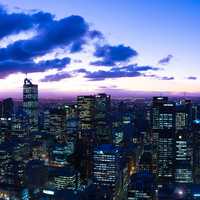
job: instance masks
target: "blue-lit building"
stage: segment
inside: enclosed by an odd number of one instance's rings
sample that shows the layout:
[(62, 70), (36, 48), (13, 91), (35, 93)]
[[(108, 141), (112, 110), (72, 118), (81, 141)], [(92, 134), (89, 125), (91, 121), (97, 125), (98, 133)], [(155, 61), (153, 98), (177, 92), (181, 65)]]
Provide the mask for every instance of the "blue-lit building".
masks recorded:
[(24, 81), (23, 90), (23, 107), (24, 111), (26, 114), (29, 121), (29, 126), (31, 131), (37, 131), (38, 129), (38, 85), (32, 83), (31, 80), (30, 80), (26, 78)]
[(154, 175), (150, 172), (145, 170), (141, 170), (143, 171), (140, 171), (130, 177), (130, 180), (128, 188), (128, 200), (150, 200), (155, 199), (155, 180)]
[(111, 121), (110, 117), (111, 105), (111, 100), (110, 95), (109, 95), (102, 93), (104, 94), (99, 94), (95, 95), (95, 125), (97, 141), (100, 144), (106, 143), (110, 143), (112, 142), (111, 125), (110, 121)]
[(192, 183), (193, 181), (193, 156), (192, 139), (192, 135), (191, 131), (187, 130), (180, 130), (176, 132), (176, 139), (175, 144), (176, 148), (175, 153), (175, 160), (174, 164), (175, 172), (175, 182), (178, 183)]
[(71, 190), (78, 191), (80, 187), (80, 173), (73, 168), (72, 166), (68, 165), (67, 166), (61, 167), (50, 167), (49, 170), (49, 180), (52, 184), (52, 186), (54, 189), (55, 190), (63, 190), (67, 189)]
[(121, 156), (122, 156), (122, 153), (120, 149), (110, 144), (103, 144), (94, 149), (93, 156), (93, 165), (92, 176), (94, 184), (100, 187), (105, 187), (109, 188), (115, 198), (118, 199), (121, 194), (120, 190), (124, 189), (122, 185), (127, 183), (123, 183), (123, 177), (127, 175), (123, 173), (123, 164)]

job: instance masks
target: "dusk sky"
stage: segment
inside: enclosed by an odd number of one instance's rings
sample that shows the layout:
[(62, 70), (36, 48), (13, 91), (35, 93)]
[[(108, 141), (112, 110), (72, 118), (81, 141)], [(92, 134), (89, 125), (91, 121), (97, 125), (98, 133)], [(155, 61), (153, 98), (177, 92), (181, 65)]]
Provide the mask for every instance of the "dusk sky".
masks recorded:
[(200, 92), (200, 67), (199, 63), (200, 53), (200, 0), (194, 0), (0, 0), (0, 96), (9, 95), (15, 97), (21, 95), (22, 91), (23, 80), (26, 76), (39, 85), (40, 94), (52, 96), (64, 96), (102, 92), (122, 94), (138, 91), (152, 92), (162, 92), (166, 91), (176, 93), (196, 93)]

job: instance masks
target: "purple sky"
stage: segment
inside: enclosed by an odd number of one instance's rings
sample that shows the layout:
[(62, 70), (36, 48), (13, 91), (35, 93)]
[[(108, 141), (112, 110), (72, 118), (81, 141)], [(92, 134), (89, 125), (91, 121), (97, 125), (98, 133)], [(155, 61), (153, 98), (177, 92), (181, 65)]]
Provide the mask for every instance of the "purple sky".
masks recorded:
[(117, 0), (94, 0), (59, 0), (59, 4), (53, 0), (0, 0), (0, 96), (21, 96), (23, 80), (26, 73), (33, 82), (38, 83), (41, 96), (70, 96), (89, 93), (105, 92), (114, 94), (129, 95), (133, 92), (155, 92), (190, 93), (198, 93), (200, 89), (200, 73), (199, 66), (200, 38), (200, 2), (196, 0)]

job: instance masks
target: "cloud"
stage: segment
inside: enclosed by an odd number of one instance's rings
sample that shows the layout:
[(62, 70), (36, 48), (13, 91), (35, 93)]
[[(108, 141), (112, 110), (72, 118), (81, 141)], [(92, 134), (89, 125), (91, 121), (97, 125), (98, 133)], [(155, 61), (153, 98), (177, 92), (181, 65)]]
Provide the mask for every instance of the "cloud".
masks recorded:
[(159, 70), (159, 68), (148, 66), (139, 66), (136, 64), (134, 65), (129, 65), (124, 67), (118, 68), (120, 67), (114, 67), (107, 71), (103, 70), (93, 71), (95, 72), (86, 71), (88, 70), (81, 68), (83, 69), (76, 70), (77, 73), (84, 73), (86, 78), (88, 78), (91, 80), (95, 81), (104, 80), (109, 78), (113, 78), (130, 77), (137, 77), (145, 75), (142, 73), (151, 70), (156, 71), (154, 70)]
[(100, 71), (93, 72), (89, 72), (85, 77), (90, 79), (93, 80), (97, 81), (98, 80), (103, 80), (109, 78), (114, 78), (129, 77), (136, 77), (141, 76), (141, 73), (137, 71), (128, 72), (122, 71), (110, 71), (98, 70)]
[[(0, 61), (3, 60), (15, 59), (16, 60), (27, 60), (32, 59), (38, 56), (42, 56), (50, 52), (56, 48), (59, 47), (63, 48), (71, 44), (77, 43), (78, 40), (80, 44), (80, 42), (82, 37), (86, 34), (88, 30), (88, 26), (87, 24), (82, 17), (78, 16), (70, 16), (57, 21), (54, 20), (44, 25), (36, 36), (30, 39), (25, 40), (21, 40), (7, 46), (7, 48), (1, 48), (0, 51)], [(81, 46), (81, 44), (78, 45)]]
[(101, 58), (101, 60), (98, 60), (94, 62), (91, 62), (92, 65), (99, 66), (113, 66), (118, 62), (130, 61), (128, 60), (133, 57), (138, 55), (138, 54), (135, 50), (128, 46), (123, 46), (125, 45), (121, 44), (116, 46), (107, 45), (101, 46), (97, 46), (95, 51), (94, 56), (98, 58)]
[(155, 78), (155, 79), (164, 80), (174, 80), (175, 78), (171, 76), (172, 77), (165, 76), (161, 76), (154, 74), (144, 74), (144, 77)]
[(72, 53), (80, 52), (83, 48), (83, 45), (87, 42), (85, 40), (81, 39), (79, 40), (78, 40), (72, 44), (70, 51)]
[(169, 55), (165, 57), (158, 61), (159, 64), (164, 65), (169, 64), (169, 63), (173, 57), (173, 55), (169, 54)]
[[(58, 20), (51, 14), (47, 12), (36, 11), (35, 13), (30, 14), (21, 12), (15, 13), (9, 13), (4, 9), (0, 6), (0, 39), (6, 37), (22, 33), (24, 31), (34, 29), (36, 33), (30, 38), (21, 39), (10, 44), (3, 48), (0, 48), (0, 78), (5, 77), (10, 74), (20, 72), (24, 73), (31, 72), (42, 72), (51, 68), (60, 70), (60, 66), (64, 67), (64, 66), (70, 62), (69, 58), (63, 59), (54, 59), (51, 61), (42, 61), (39, 63), (35, 63), (35, 58), (43, 56), (54, 51), (55, 49), (60, 48), (69, 49), (71, 53), (74, 53), (82, 50), (84, 44), (86, 44), (88, 39), (100, 38), (102, 34), (96, 30), (91, 30), (88, 24), (83, 17), (74, 15), (63, 18)], [(67, 61), (63, 65), (62, 62)]]
[(66, 78), (71, 78), (72, 76), (67, 72), (60, 72), (58, 73), (45, 76), (42, 80), (41, 78), (41, 82), (50, 82), (59, 81)]
[(70, 63), (70, 58), (66, 57), (67, 58), (60, 59), (56, 59), (44, 61), (39, 61), (41, 62), (36, 63), (32, 61), (23, 61), (9, 60), (1, 62), (0, 60), (0, 77), (1, 79), (6, 77), (11, 74), (16, 73), (20, 73), (18, 72), (25, 73), (43, 72), (50, 69), (55, 69), (62, 70), (66, 65)]
[(128, 71), (150, 71), (148, 70), (156, 71), (161, 69), (157, 67), (147, 66), (149, 65), (143, 66), (139, 66), (136, 64), (131, 64), (123, 67), (118, 68), (118, 67), (111, 68), (117, 70), (119, 70), (117, 69)]
[(162, 80), (174, 80), (174, 77), (170, 77), (164, 76), (159, 78)]
[(186, 78), (189, 80), (197, 80), (197, 77), (193, 76), (190, 76)]
[(104, 38), (103, 34), (99, 31), (97, 30), (93, 30), (92, 32), (91, 30), (89, 34), (90, 38), (95, 39), (95, 38), (104, 39)]
[(37, 26), (41, 27), (45, 24), (52, 21), (53, 20), (53, 16), (49, 13), (42, 12), (40, 11), (36, 13), (32, 14), (18, 13), (7, 13), (7, 12), (4, 8), (0, 6), (0, 39), (1, 39), (6, 36), (13, 35), (11, 34), (16, 34), (22, 31), (25, 31)]

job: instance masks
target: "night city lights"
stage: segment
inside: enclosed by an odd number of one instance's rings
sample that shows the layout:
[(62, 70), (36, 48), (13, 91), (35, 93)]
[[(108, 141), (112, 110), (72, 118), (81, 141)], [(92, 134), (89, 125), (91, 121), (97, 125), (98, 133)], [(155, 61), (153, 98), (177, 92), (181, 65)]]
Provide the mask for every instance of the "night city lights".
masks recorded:
[(200, 200), (200, 71), (199, 64), (200, 42), (200, 0), (11, 0), (0, 0), (0, 200)]

